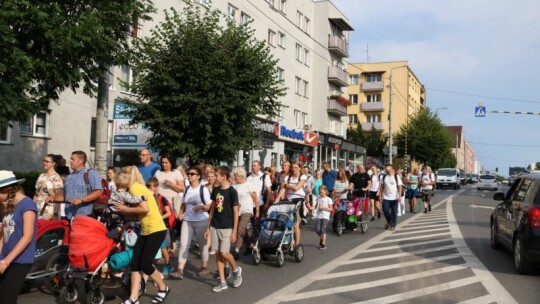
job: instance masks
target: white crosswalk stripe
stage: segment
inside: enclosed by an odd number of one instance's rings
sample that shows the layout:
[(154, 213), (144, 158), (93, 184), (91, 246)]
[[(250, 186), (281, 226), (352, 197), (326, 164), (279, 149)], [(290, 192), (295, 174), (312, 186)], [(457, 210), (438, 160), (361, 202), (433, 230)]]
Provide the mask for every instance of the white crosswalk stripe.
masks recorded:
[(442, 202), (435, 205), (432, 213), (416, 215), (400, 224), (395, 232), (386, 231), (344, 254), (339, 258), (321, 267), (310, 274), (261, 300), (257, 303), (316, 303), (365, 303), (426, 302), (433, 303), (448, 302), (477, 304), (486, 303), (517, 303), (514, 298), (510, 295), (468, 248), (458, 227), (452, 208), (452, 198), (465, 190), (460, 190)]

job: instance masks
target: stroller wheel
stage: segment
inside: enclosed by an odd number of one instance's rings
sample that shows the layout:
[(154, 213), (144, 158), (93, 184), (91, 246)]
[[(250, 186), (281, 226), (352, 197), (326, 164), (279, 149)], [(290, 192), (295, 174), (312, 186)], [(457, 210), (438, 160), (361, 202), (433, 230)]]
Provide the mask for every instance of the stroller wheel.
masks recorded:
[(47, 290), (52, 293), (58, 293), (62, 286), (62, 280), (68, 267), (69, 263), (69, 259), (67, 253), (57, 253), (50, 258), (46, 265), (45, 270), (53, 275), (45, 278), (44, 284)]
[(276, 263), (278, 267), (282, 267), (284, 264), (284, 258), (285, 260), (284, 253), (281, 251), (277, 251), (276, 254)]
[(266, 252), (262, 252), (261, 255), (262, 260), (265, 261), (269, 259), (269, 254)]
[(360, 229), (362, 233), (366, 233), (368, 229), (368, 222), (369, 220), (367, 214), (363, 213), (365, 214), (362, 214), (360, 218), (361, 218)]
[(92, 289), (87, 292), (87, 303), (90, 304), (103, 304), (105, 301), (105, 296), (103, 292), (100, 288), (95, 288), (97, 289)]
[(60, 291), (60, 302), (64, 304), (73, 304), (77, 302), (78, 298), (78, 289), (74, 284), (70, 284), (70, 285), (63, 286)]
[(252, 261), (254, 265), (259, 265), (261, 260), (261, 253), (257, 250), (253, 250), (252, 255)]
[(295, 261), (299, 263), (303, 260), (304, 253), (304, 249), (302, 245), (298, 245), (296, 248), (294, 256), (295, 257)]

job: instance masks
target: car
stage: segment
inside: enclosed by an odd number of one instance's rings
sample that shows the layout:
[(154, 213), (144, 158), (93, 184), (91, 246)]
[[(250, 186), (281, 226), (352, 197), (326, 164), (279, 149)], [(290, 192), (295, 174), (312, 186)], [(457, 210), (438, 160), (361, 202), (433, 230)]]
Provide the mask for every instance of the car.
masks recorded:
[(469, 183), (470, 178), (470, 174), (464, 173), (462, 173), (461, 176), (460, 181), (461, 185), (465, 185)]
[(440, 189), (446, 187), (451, 187), (454, 189), (459, 189), (460, 187), (460, 173), (458, 169), (454, 168), (442, 168), (437, 171), (436, 184), (436, 188)]
[(517, 178), (506, 194), (499, 192), (495, 193), (493, 198), (499, 203), (490, 215), (490, 225), (491, 229), (490, 238), (491, 248), (496, 249), (505, 248), (513, 252), (514, 267), (517, 273), (522, 274), (530, 273), (534, 267), (535, 264), (540, 262), (540, 174), (528, 174)]
[(488, 189), (493, 190), (498, 190), (498, 182), (496, 176), (492, 175), (481, 175), (478, 180), (477, 187), (478, 190)]
[(469, 183), (474, 184), (478, 182), (479, 175), (477, 174), (471, 174), (469, 181)]

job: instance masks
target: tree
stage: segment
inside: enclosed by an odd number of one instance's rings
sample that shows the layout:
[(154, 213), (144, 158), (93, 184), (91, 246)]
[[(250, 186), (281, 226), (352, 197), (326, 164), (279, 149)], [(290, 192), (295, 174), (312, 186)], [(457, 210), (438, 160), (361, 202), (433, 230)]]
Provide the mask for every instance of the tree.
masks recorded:
[(385, 157), (384, 149), (387, 144), (387, 138), (382, 131), (377, 131), (374, 127), (369, 131), (364, 131), (359, 123), (356, 128), (352, 127), (347, 129), (347, 138), (353, 141), (361, 144), (366, 147), (366, 155), (374, 157)]
[(230, 22), (225, 26), (220, 25), (220, 18), (224, 17), (219, 11), (211, 8), (201, 11), (199, 6), (188, 2), (181, 15), (173, 9), (165, 12), (165, 21), (153, 30), (149, 37), (136, 41), (131, 63), (134, 79), (131, 88), (136, 97), (126, 101), (132, 106), (129, 114), (134, 123), (143, 123), (154, 135), (148, 142), (152, 147), (178, 155), (188, 153), (193, 160), (212, 162), (232, 160), (239, 149), (250, 149), (257, 134), (252, 126), (253, 119), (259, 114), (276, 117), (281, 106), (278, 98), (284, 95), (284, 89), (276, 77), (276, 64), (265, 42), (255, 40), (251, 29), (246, 25), (241, 25)]
[(421, 163), (428, 164), (434, 169), (442, 167), (455, 167), (456, 163), (455, 157), (452, 153), (452, 137), (437, 115), (428, 109), (422, 109), (409, 118), (409, 126), (405, 125), (401, 126), (398, 132), (394, 135), (395, 143), (398, 148), (398, 155), (404, 158), (405, 144), (407, 141), (407, 150), (412, 159)]

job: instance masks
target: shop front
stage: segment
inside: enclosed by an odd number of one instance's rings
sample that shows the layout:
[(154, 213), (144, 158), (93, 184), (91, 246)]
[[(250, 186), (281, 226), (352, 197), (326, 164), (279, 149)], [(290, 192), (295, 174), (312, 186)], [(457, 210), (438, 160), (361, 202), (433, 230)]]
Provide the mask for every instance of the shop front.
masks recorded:
[(318, 151), (318, 160), (321, 167), (323, 163), (328, 162), (334, 170), (341, 167), (345, 167), (350, 164), (354, 168), (360, 164), (365, 164), (366, 158), (366, 151), (365, 147), (353, 142), (345, 140), (344, 138), (335, 135), (319, 132), (319, 141), (320, 143)]
[(280, 140), (284, 142), (284, 150), (283, 157), (279, 162), (288, 161), (292, 162), (296, 161), (304, 165), (308, 165), (312, 170), (316, 165), (317, 158), (315, 157), (316, 149), (319, 143), (319, 135), (314, 132), (291, 128), (284, 125), (279, 125), (276, 131)]

